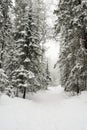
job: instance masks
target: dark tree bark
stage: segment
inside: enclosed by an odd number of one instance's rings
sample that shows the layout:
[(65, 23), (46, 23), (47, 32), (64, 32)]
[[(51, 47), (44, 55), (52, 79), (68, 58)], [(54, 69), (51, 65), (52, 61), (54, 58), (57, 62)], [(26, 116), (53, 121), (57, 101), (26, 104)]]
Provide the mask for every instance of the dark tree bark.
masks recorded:
[(78, 81), (78, 77), (77, 79), (77, 91), (76, 89), (77, 95), (81, 92), (80, 91)]
[(78, 3), (81, 4), (81, 0), (78, 0)]
[(84, 82), (85, 86), (85, 90), (86, 88), (86, 76)]
[(18, 86), (16, 92), (16, 97), (18, 97)]
[(23, 96), (24, 100), (26, 96), (26, 87), (24, 87)]

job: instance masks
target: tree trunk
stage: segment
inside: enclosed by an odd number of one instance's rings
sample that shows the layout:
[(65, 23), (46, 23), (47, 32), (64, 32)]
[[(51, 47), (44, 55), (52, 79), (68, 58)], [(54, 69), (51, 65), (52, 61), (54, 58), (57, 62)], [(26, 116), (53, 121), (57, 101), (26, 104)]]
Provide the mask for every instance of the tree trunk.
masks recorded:
[(18, 97), (18, 86), (16, 92), (16, 97)]
[(78, 95), (80, 91), (78, 81), (78, 77), (77, 80), (77, 88), (76, 92), (77, 90), (77, 95)]
[(25, 100), (26, 94), (26, 87), (24, 87), (23, 97)]
[(85, 81), (85, 91), (86, 89), (86, 77), (83, 79), (85, 79), (84, 83)]

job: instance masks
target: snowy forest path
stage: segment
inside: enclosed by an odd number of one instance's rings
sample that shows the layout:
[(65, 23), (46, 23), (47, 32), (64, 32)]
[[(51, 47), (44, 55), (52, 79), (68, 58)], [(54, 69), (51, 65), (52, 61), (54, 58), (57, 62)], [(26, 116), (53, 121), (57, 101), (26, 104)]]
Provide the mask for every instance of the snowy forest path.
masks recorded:
[(35, 94), (31, 96), (28, 97), (30, 98), (25, 100), (23, 99), (17, 98), (11, 99), (5, 95), (0, 98), (0, 130), (87, 130), (87, 124), (86, 126), (87, 116), (87, 92), (80, 94), (82, 95), (71, 97), (67, 96), (61, 87), (51, 87), (47, 89), (49, 90), (44, 91), (40, 91)]

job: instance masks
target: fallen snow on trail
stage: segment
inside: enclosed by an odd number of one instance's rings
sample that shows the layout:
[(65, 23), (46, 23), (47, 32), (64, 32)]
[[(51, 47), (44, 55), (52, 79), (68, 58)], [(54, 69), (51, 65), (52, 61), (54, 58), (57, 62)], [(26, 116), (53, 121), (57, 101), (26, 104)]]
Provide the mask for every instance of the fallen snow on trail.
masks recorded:
[(64, 92), (62, 88), (58, 87), (51, 87), (46, 91), (40, 91), (37, 93), (29, 96), (29, 101), (28, 99), (24, 100), (19, 98), (10, 99), (9, 97), (4, 95), (0, 97), (0, 130), (87, 130), (87, 92), (82, 92), (82, 94), (78, 96), (69, 96)]

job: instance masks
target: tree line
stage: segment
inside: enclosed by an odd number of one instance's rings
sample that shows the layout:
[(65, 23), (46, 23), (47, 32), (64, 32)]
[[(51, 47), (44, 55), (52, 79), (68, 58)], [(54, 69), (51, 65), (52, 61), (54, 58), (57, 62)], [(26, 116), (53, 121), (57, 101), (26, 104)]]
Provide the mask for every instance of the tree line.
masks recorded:
[(60, 53), (59, 60), (58, 62), (60, 66), (61, 84), (64, 87), (65, 91), (75, 91), (78, 93), (80, 92), (78, 91), (86, 90), (87, 88), (87, 1), (85, 0), (59, 0), (57, 7), (54, 12), (56, 14), (57, 18), (56, 22), (55, 23), (55, 32), (57, 37), (59, 33), (61, 37), (60, 48)]
[(41, 0), (19, 0), (21, 1), (15, 0), (15, 5), (14, 7), (11, 0), (1, 0), (0, 3), (0, 91), (2, 92), (6, 92), (9, 96), (13, 91), (15, 94), (15, 96), (19, 96), (21, 92), (23, 98), (25, 98), (27, 92), (35, 92), (41, 89), (46, 89), (49, 84), (51, 79), (50, 76), (48, 64), (45, 57), (45, 51), (44, 44), (46, 37), (46, 28), (45, 7), (44, 2)]

